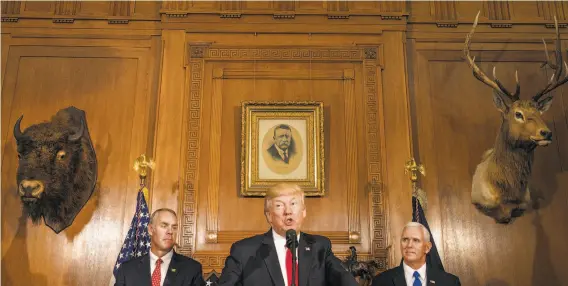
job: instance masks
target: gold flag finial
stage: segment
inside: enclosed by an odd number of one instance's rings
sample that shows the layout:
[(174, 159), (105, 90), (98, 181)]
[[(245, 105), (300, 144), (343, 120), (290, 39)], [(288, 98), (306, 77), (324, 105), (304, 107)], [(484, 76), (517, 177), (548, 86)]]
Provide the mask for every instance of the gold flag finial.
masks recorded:
[(147, 177), (148, 171), (147, 169), (149, 168), (153, 170), (155, 167), (155, 162), (151, 159), (147, 159), (146, 155), (144, 154), (143, 154), (137, 158), (134, 162), (134, 167), (133, 165), (134, 170), (138, 173), (141, 178), (143, 178)]
[(410, 160), (406, 162), (405, 167), (405, 174), (408, 174), (410, 171), (410, 178), (413, 183), (417, 182), (418, 177), (418, 173), (422, 174), (423, 176), (427, 175), (424, 167), (422, 164), (418, 165), (414, 159), (415, 158), (411, 158)]

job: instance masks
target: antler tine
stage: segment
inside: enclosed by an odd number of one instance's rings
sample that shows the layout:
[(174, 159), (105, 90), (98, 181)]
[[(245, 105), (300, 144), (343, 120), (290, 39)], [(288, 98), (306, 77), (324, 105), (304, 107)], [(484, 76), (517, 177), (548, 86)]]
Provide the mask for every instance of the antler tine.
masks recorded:
[(520, 85), (518, 77), (518, 72), (516, 69), (515, 73), (516, 87), (515, 94), (514, 92), (513, 96), (517, 101), (520, 97)]
[(478, 23), (478, 19), (480, 14), (480, 10), (476, 16), (471, 31), (467, 34), (464, 49), (464, 55), (469, 65), (473, 70), (473, 75), (480, 81), (484, 83), (498, 92), (512, 98), (511, 94), (506, 91), (503, 87), (498, 80), (494, 81), (489, 78), (475, 63), (475, 56), (473, 59), (470, 54), (470, 48), (471, 40), (475, 31), (475, 29)]
[[(495, 82), (498, 86), (501, 91), (507, 95), (511, 96), (514, 100), (514, 97), (498, 79), (496, 76), (496, 68), (494, 65), (493, 70), (493, 77)], [(517, 79), (517, 89), (519, 89), (518, 78)]]
[(545, 48), (546, 62), (543, 66), (548, 66), (555, 71), (554, 72), (547, 85), (543, 90), (538, 93), (533, 98), (534, 102), (538, 102), (542, 96), (550, 92), (567, 82), (568, 82), (568, 72), (561, 81), (560, 78), (564, 70), (568, 71), (568, 65), (562, 59), (562, 53), (561, 49), (560, 36), (558, 24), (556, 16), (554, 18), (555, 22), (556, 40), (555, 49), (556, 63), (554, 64), (550, 61), (547, 50), (545, 41), (543, 40)]

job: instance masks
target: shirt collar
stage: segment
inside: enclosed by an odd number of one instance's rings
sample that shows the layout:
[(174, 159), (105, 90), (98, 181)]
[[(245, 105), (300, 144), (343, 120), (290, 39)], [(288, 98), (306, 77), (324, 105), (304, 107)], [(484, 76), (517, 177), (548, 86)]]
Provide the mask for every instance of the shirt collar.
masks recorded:
[(280, 148), (275, 144), (274, 145), (281, 156), (283, 156), (287, 155), (288, 151), (288, 149), (284, 150), (283, 150)]
[(420, 275), (420, 277), (422, 281), (426, 281), (426, 263), (423, 264), (420, 268), (416, 270), (409, 266), (403, 261), (403, 266), (405, 277), (410, 281), (412, 281), (414, 272), (417, 270)]
[[(171, 260), (173, 256), (173, 247), (168, 253), (161, 257), (162, 261), (162, 263), (169, 263)], [(149, 251), (151, 265), (154, 265), (158, 258), (152, 251)]]

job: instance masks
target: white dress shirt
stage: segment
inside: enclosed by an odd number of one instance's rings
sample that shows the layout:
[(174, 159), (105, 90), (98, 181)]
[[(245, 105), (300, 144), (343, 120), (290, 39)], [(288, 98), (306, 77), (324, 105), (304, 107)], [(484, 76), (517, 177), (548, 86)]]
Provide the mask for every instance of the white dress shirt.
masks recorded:
[(408, 286), (412, 286), (414, 282), (415, 279), (413, 275), (416, 270), (420, 275), (421, 286), (425, 286), (428, 284), (424, 283), (427, 281), (426, 272), (426, 263), (422, 265), (419, 269), (415, 270), (403, 262), (403, 266), (405, 279)]
[(283, 160), (285, 160), (286, 156), (288, 156), (288, 149), (284, 150), (283, 150), (280, 148), (275, 144), (274, 145), (282, 159)]
[[(172, 250), (163, 256), (161, 258), (162, 262), (161, 267), (161, 280), (160, 285), (164, 284), (165, 279), (169, 265), (173, 256), (173, 248)], [(158, 259), (158, 257), (150, 251), (149, 250), (150, 262), (150, 268), (151, 266), (150, 272), (151, 270), (150, 274), (151, 276), (154, 271), (156, 266), (156, 262)]]
[[(274, 243), (278, 257), (279, 264), (281, 269), (285, 286), (288, 286), (287, 270), (286, 265), (286, 254), (287, 250), (286, 245), (286, 238), (282, 236), (277, 233), (273, 230), (272, 231)], [(298, 233), (297, 237), (299, 242), (300, 233)], [(298, 257), (297, 254), (297, 248), (296, 251), (296, 257)], [(297, 271), (296, 273), (296, 277), (298, 275)], [(299, 263), (299, 257), (298, 259), (298, 265)]]

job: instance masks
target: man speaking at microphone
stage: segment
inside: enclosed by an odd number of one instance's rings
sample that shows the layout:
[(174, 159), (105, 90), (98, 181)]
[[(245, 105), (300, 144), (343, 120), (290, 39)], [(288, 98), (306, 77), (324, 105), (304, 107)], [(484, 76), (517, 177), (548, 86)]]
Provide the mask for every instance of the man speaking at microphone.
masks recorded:
[[(227, 286), (239, 285), (244, 286), (325, 286), (329, 285), (346, 286), (354, 286), (358, 285), (354, 277), (343, 268), (338, 258), (333, 255), (330, 240), (326, 237), (308, 234), (300, 231), (306, 212), (304, 201), (305, 196), (303, 191), (298, 185), (284, 184), (278, 184), (269, 189), (265, 197), (264, 210), (266, 218), (271, 227), (268, 232), (235, 242), (232, 246), (218, 285)], [(292, 268), (293, 260), (297, 260), (296, 268)], [(296, 256), (291, 251), (295, 250)]]

